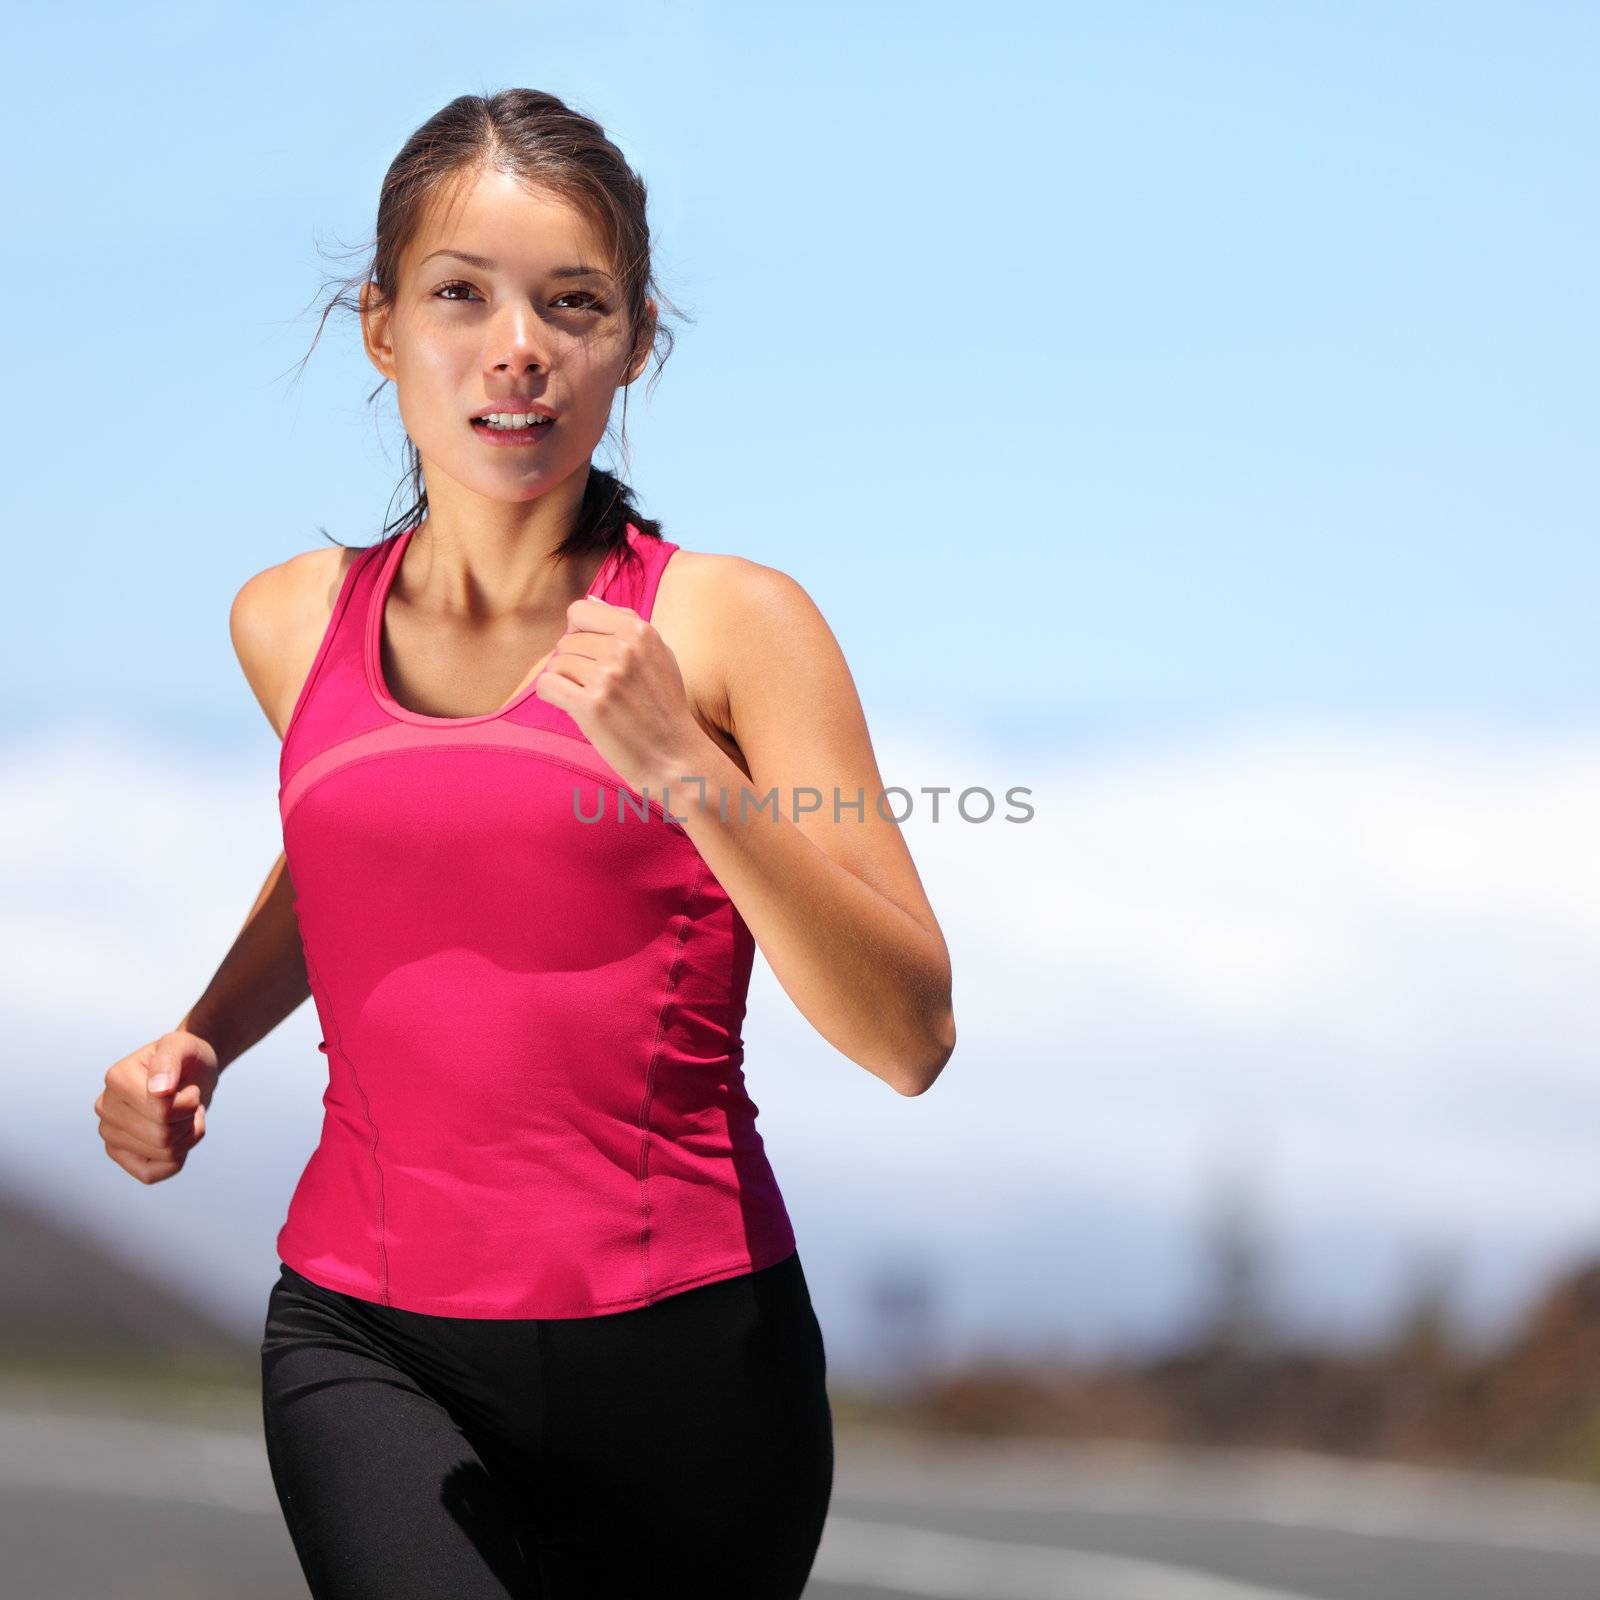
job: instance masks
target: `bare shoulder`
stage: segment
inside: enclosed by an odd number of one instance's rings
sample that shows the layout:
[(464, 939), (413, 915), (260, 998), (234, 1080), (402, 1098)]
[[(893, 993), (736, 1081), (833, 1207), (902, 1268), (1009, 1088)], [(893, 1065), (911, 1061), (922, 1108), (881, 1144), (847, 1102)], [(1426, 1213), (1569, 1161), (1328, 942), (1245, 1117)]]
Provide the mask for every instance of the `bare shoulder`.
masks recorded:
[(748, 636), (749, 629), (769, 627), (832, 635), (810, 594), (795, 578), (779, 569), (740, 555), (678, 550), (666, 566), (661, 579), (653, 618), (684, 627), (715, 642), (731, 643)]
[(229, 626), (235, 653), (252, 691), (278, 736), (282, 735), (328, 625), (346, 572), (363, 550), (328, 544), (290, 557), (251, 576), (238, 591), (230, 609)]
[(819, 710), (854, 701), (854, 686), (835, 635), (805, 587), (789, 573), (747, 557), (679, 549), (663, 571), (652, 619), (679, 661), (689, 692), (703, 718), (736, 747), (746, 744), (739, 727), (742, 710), (748, 730), (750, 710), (770, 686), (781, 683)]

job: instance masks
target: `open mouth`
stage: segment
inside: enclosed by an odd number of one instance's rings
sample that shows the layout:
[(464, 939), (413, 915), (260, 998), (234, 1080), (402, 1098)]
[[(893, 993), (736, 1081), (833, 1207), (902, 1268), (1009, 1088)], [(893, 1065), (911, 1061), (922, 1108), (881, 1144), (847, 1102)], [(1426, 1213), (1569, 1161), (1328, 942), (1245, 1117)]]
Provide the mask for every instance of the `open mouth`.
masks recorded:
[(537, 441), (549, 431), (554, 419), (533, 413), (494, 412), (471, 418), (472, 429), (490, 442), (500, 444), (523, 444)]

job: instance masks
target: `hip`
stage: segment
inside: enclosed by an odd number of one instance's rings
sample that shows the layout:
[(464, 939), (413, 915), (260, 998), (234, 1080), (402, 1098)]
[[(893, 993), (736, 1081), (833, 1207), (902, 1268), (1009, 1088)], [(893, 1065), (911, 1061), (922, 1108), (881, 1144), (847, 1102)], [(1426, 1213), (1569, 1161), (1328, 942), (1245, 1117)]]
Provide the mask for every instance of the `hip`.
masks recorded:
[(592, 1316), (552, 1318), (453, 1317), (409, 1311), (322, 1287), (284, 1263), (270, 1293), (261, 1349), (265, 1393), (270, 1407), (307, 1384), (393, 1382), (421, 1392), (450, 1412), (466, 1432), (517, 1476), (543, 1483), (582, 1462), (692, 1458), (697, 1447), (718, 1456), (747, 1450), (753, 1460), (798, 1452), (831, 1465), (832, 1427), (824, 1337), (797, 1249), (777, 1263), (665, 1296), (643, 1307)]

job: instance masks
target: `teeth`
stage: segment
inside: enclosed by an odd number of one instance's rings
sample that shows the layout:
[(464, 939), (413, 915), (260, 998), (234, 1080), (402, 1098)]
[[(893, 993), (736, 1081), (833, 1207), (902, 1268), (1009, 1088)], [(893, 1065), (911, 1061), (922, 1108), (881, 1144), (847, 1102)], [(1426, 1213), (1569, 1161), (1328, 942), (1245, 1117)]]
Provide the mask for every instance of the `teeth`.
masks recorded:
[(476, 419), (492, 427), (512, 430), (547, 424), (551, 419), (536, 414), (492, 413)]

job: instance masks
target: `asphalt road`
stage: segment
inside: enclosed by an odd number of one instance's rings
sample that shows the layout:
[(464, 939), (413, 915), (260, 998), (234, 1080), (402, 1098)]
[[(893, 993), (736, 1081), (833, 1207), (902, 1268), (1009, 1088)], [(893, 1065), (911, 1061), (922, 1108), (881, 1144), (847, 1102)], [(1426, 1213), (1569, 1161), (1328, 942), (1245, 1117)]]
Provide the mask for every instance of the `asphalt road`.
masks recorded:
[[(1530, 1600), (1593, 1600), (1600, 1592), (1600, 1491), (1566, 1484), (1340, 1463), (1288, 1453), (1193, 1456), (1128, 1447), (921, 1447), (888, 1435), (840, 1430), (834, 1503), (807, 1600), (869, 1600), (930, 1596), (959, 1600)], [(222, 1600), (304, 1600), (306, 1593), (272, 1489), (258, 1434), (136, 1419), (13, 1409), (0, 1412), (0, 1566), (6, 1600)]]

